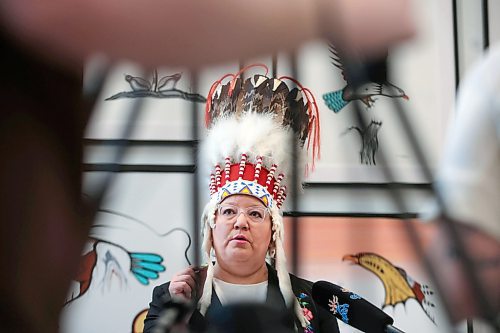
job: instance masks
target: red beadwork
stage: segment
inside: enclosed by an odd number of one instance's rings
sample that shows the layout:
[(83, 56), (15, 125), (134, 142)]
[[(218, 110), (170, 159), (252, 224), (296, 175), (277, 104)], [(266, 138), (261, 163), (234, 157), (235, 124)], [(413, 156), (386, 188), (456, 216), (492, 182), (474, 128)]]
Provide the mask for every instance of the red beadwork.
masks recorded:
[(267, 179), (266, 184), (267, 185), (269, 186), (274, 176), (274, 174), (277, 168), (277, 165), (275, 164), (273, 164), (270, 169), (269, 172)]
[(247, 156), (246, 154), (242, 154), (240, 163), (239, 172), (238, 174), (240, 179), (244, 176), (243, 175), (247, 158)]
[(230, 157), (226, 157), (225, 160), (225, 179), (228, 180), (229, 178), (229, 174), (230, 174), (229, 170), (231, 166), (231, 161)]
[(214, 174), (211, 174), (210, 179), (210, 184), (209, 186), (211, 195), (215, 193), (216, 191), (215, 178)]
[(215, 168), (215, 183), (217, 188), (220, 187), (221, 179), (221, 169), (220, 165), (216, 165)]
[[(257, 158), (257, 162), (255, 170), (255, 176), (254, 181), (257, 181), (258, 177), (259, 179), (261, 169), (262, 167), (262, 156), (258, 156)], [(266, 182), (267, 184), (267, 181)]]
[(280, 173), (278, 176), (278, 177), (274, 184), (272, 193), (273, 197), (277, 197), (277, 193), (279, 188), (279, 186), (281, 182), (284, 177), (284, 174)]
[(228, 182), (234, 181), (240, 179), (251, 181), (255, 181), (262, 186), (265, 187), (275, 200), (278, 200), (278, 194), (281, 193), (280, 204), (284, 201), (286, 187), (282, 187), (281, 190), (279, 185), (285, 175), (280, 174), (277, 179), (274, 178), (274, 174), (277, 168), (277, 164), (273, 164), (269, 170), (262, 165), (262, 157), (257, 157), (257, 163), (255, 164), (247, 162), (247, 158), (246, 154), (243, 154), (239, 163), (230, 163), (231, 158), (227, 157), (225, 159), (225, 167), (223, 171), (219, 165), (215, 165), (215, 174), (211, 174), (210, 191), (211, 195), (215, 193)]

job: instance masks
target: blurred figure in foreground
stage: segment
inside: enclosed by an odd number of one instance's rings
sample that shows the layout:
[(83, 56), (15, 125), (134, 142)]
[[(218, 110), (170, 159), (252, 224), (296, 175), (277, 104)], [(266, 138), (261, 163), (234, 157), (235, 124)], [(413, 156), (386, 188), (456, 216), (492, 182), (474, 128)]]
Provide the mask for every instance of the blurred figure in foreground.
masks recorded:
[(14, 38), (48, 60), (56, 60), (67, 64), (78, 65), (90, 55), (100, 51), (113, 59), (127, 58), (146, 65), (199, 66), (222, 61), (244, 59), (281, 50), (288, 51), (296, 48), (306, 41), (317, 38), (325, 38), (332, 41), (344, 53), (357, 53), (364, 57), (376, 56), (386, 52), (386, 48), (413, 35), (414, 29), (409, 0), (378, 0), (374, 1), (352, 0), (289, 0), (242, 2), (230, 2), (218, 0), (202, 3), (191, 3), (180, 0), (150, 0), (138, 2), (129, 0), (109, 0), (104, 3), (96, 0), (19, 0), (5, 0), (0, 3), (0, 25)]
[[(495, 313), (497, 324), (500, 324), (500, 45), (496, 45), (482, 61), (473, 68), (460, 86), (457, 103), (456, 118), (452, 125), (441, 166), (436, 179), (437, 190), (443, 199), (449, 216), (455, 224), (465, 244), (465, 249), (472, 259), (475, 272)], [(436, 268), (439, 281), (450, 308), (452, 320), (456, 322), (468, 318), (485, 316), (470, 284), (461, 268), (460, 261), (446, 225), (437, 219), (439, 232), (435, 236), (434, 243), (427, 254)]]
[(151, 0), (142, 1), (120, 0), (97, 1), (93, 0), (2, 0), (0, 4), (0, 32), (1, 60), (0, 99), (2, 103), (0, 114), (0, 152), (3, 158), (0, 168), (0, 209), (2, 216), (0, 223), (0, 259), (4, 267), (0, 274), (0, 322), (5, 323), (2, 329), (11, 332), (57, 332), (58, 316), (71, 278), (76, 272), (79, 255), (91, 223), (88, 213), (81, 200), (82, 139), (89, 111), (81, 102), (83, 62), (96, 52), (104, 53), (112, 60), (124, 58), (137, 61), (147, 66), (163, 65), (197, 67), (216, 62), (240, 59), (281, 50), (290, 50), (313, 38), (329, 38), (342, 49), (368, 56), (376, 55), (383, 49), (414, 34), (408, 0), (331, 0), (231, 1), (217, 0), (206, 2)]

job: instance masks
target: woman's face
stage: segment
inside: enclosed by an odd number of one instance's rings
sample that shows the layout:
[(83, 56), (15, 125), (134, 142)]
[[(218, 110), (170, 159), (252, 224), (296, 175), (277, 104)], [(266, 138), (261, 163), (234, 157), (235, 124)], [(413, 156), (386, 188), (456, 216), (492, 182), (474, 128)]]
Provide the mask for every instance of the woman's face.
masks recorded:
[(271, 218), (269, 213), (261, 201), (254, 197), (249, 195), (231, 195), (221, 202), (220, 207), (216, 212), (215, 227), (213, 230), (213, 243), (218, 263), (221, 261), (226, 265), (230, 265), (231, 262), (238, 263), (245, 262), (249, 264), (260, 265), (264, 263), (267, 251), (269, 247), (272, 233), (271, 228)]

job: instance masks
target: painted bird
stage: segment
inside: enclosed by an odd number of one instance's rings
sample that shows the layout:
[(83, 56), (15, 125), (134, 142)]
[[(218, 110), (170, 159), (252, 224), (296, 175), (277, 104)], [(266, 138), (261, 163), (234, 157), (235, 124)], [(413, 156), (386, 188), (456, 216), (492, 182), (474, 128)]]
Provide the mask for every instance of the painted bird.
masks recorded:
[(363, 85), (355, 92), (353, 88), (346, 76), (345, 69), (340, 57), (334, 47), (330, 45), (330, 50), (332, 54), (331, 59), (334, 66), (341, 70), (343, 78), (346, 82), (346, 86), (342, 89), (324, 94), (323, 97), (324, 101), (328, 108), (337, 113), (341, 111), (348, 104), (353, 101), (358, 100), (365, 104), (366, 108), (371, 108), (376, 101), (375, 96), (382, 96), (392, 98), (401, 98), (408, 100), (409, 98), (402, 89), (387, 81), (381, 82), (370, 82)]
[(141, 77), (128, 75), (125, 75), (125, 79), (129, 84), (133, 91), (139, 91), (143, 92), (147, 91), (156, 92), (165, 91), (167, 84), (172, 83), (172, 88), (169, 89), (175, 89), (176, 85), (181, 78), (183, 73), (175, 73), (171, 75), (167, 75), (160, 78), (158, 78), (158, 73), (156, 68), (153, 72), (153, 76), (151, 82)]
[(155, 91), (160, 91), (165, 90), (168, 83), (172, 82), (173, 86), (169, 89), (175, 89), (178, 82), (181, 78), (182, 77), (182, 73), (174, 73), (176, 74), (168, 75), (164, 76), (159, 79), (157, 84), (156, 85)]
[(150, 91), (152, 88), (152, 83), (147, 80), (140, 77), (128, 75), (125, 75), (125, 79), (129, 84), (132, 90), (135, 91)]
[(119, 285), (126, 285), (130, 273), (143, 285), (148, 285), (151, 279), (157, 279), (160, 273), (164, 271), (163, 259), (159, 254), (141, 252), (137, 253), (130, 252), (121, 246), (110, 242), (96, 239), (90, 239), (87, 245), (89, 250), (81, 257), (79, 270), (73, 282), (66, 304), (84, 295), (89, 289), (93, 280), (97, 280), (97, 284), (109, 289), (115, 280)]
[(401, 302), (403, 305), (410, 299), (415, 299), (420, 305), (430, 320), (435, 324), (435, 319), (433, 313), (435, 305), (431, 299), (435, 294), (427, 285), (423, 285), (414, 280), (408, 275), (404, 269), (393, 265), (390, 261), (375, 253), (362, 252), (355, 254), (351, 254), (343, 256), (342, 260), (351, 262), (362, 267), (376, 275), (382, 281), (385, 291), (385, 297), (382, 309), (387, 306), (394, 306)]

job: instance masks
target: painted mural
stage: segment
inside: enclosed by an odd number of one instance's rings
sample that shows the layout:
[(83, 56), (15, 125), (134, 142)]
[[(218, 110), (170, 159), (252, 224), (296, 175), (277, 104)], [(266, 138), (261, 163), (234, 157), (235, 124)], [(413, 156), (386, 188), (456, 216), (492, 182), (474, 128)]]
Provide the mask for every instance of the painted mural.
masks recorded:
[[(341, 89), (334, 91), (325, 93), (322, 95), (325, 105), (332, 111), (337, 114), (352, 102), (357, 101), (361, 102), (365, 109), (376, 113), (375, 103), (380, 97), (391, 98), (400, 98), (408, 101), (409, 99), (404, 90), (397, 86), (386, 80), (375, 82), (367, 82), (360, 87), (356, 88), (350, 83), (342, 60), (334, 46), (330, 45), (329, 49), (331, 53), (330, 58), (332, 63), (341, 73), (342, 78), (345, 82), (345, 86)], [(379, 148), (379, 138), (378, 140), (379, 131), (382, 130), (382, 121), (377, 121), (373, 119), (365, 128), (361, 128), (357, 125), (352, 125), (345, 130), (343, 134), (353, 131), (359, 135), (359, 162), (364, 165), (376, 165), (376, 154)], [(354, 116), (351, 121), (354, 121)]]
[[(408, 333), (426, 332), (433, 333), (444, 332), (447, 327), (442, 308), (427, 276), (406, 237), (401, 220), (389, 218), (304, 218), (300, 218), (299, 275), (312, 281), (325, 280), (337, 284), (362, 297), (383, 310), (394, 319), (394, 326)], [(190, 264), (187, 251), (191, 245), (189, 234), (180, 227), (164, 233), (156, 233), (137, 221), (121, 216), (114, 215), (118, 220), (106, 223), (108, 232), (117, 226), (130, 229), (134, 239), (146, 240), (151, 246), (152, 251), (135, 251), (125, 236), (123, 242), (106, 240), (110, 233), (100, 232), (103, 237), (89, 239), (87, 249), (82, 255), (82, 269), (75, 282), (66, 307), (66, 332), (89, 332), (112, 331), (139, 333), (142, 329), (153, 287), (167, 281), (172, 274)], [(291, 259), (290, 223), (285, 218), (287, 255)], [(427, 241), (425, 235), (430, 234), (432, 226), (415, 221), (416, 226), (424, 236), (423, 241)], [(341, 333), (360, 332), (347, 325), (341, 324)], [(81, 328), (69, 325), (71, 320), (77, 320), (86, 324)], [(299, 302), (307, 312), (308, 299), (299, 297)], [(338, 303), (336, 309), (342, 312), (342, 304)], [(122, 236), (129, 232), (121, 229)]]
[(100, 212), (101, 216), (91, 232), (92, 237), (88, 241), (81, 256), (79, 271), (72, 283), (64, 309), (61, 325), (62, 332), (142, 332), (143, 323), (151, 296), (153, 287), (169, 280), (172, 274), (191, 263), (188, 253), (191, 247), (191, 235), (183, 228), (171, 228), (166, 232), (156, 232), (145, 222), (128, 215), (113, 211), (106, 210)]
[(182, 79), (182, 73), (178, 73), (168, 74), (160, 77), (157, 69), (154, 69), (150, 79), (128, 74), (124, 74), (124, 80), (129, 84), (129, 90), (116, 93), (106, 99), (107, 101), (125, 98), (139, 98), (143, 97), (164, 98), (173, 98), (202, 103), (206, 102), (206, 98), (200, 94), (188, 92), (177, 88), (177, 83)]
[[(422, 265), (406, 235), (403, 223), (408, 223), (400, 219), (390, 218), (311, 217), (300, 219), (299, 262), (299, 275), (313, 281), (323, 280), (332, 282), (365, 299), (385, 312), (394, 319), (394, 326), (408, 333), (429, 332), (445, 332), (449, 328), (443, 308)], [(412, 222), (422, 237), (423, 245), (427, 244), (434, 227), (414, 219)], [(341, 332), (358, 332), (360, 331), (341, 322)], [(332, 300), (332, 305), (339, 314), (343, 311), (342, 304)], [(287, 256), (291, 258), (290, 238), (285, 241), (288, 245)], [(291, 227), (286, 221), (286, 234), (291, 235)]]

